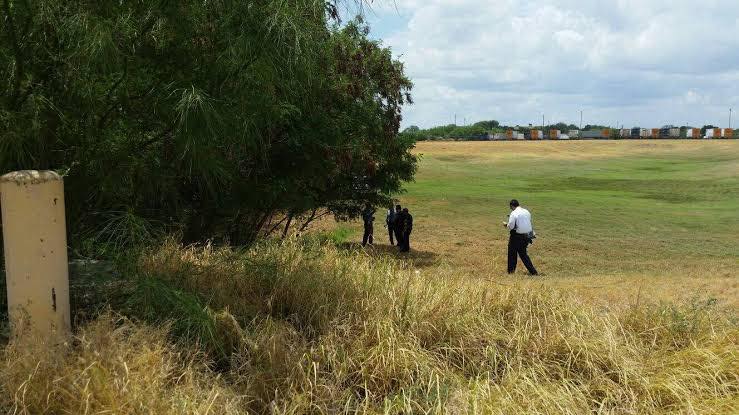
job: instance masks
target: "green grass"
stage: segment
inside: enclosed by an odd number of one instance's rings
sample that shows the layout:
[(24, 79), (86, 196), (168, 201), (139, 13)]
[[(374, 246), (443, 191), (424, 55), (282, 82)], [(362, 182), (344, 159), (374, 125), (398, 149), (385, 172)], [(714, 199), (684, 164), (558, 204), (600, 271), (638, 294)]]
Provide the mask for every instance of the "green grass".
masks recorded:
[[(500, 276), (505, 268), (505, 247), (507, 234), (500, 224), (508, 213), (508, 200), (516, 198), (532, 211), (539, 238), (531, 249), (534, 260), (554, 284), (580, 277), (623, 277), (652, 278), (655, 285), (677, 283), (680, 278), (690, 279), (679, 296), (686, 296), (698, 283), (698, 278), (720, 278), (719, 285), (694, 294), (723, 297), (728, 303), (735, 303), (739, 256), (739, 143), (733, 142), (632, 142), (504, 143), (488, 142), (466, 143), (420, 143), (416, 151), (422, 155), (416, 181), (407, 185), (407, 193), (401, 196), (401, 203), (410, 207), (415, 219), (414, 246), (418, 252), (435, 253), (435, 264), (462, 268), (475, 276)], [(659, 281), (656, 277), (673, 277), (671, 281)]]

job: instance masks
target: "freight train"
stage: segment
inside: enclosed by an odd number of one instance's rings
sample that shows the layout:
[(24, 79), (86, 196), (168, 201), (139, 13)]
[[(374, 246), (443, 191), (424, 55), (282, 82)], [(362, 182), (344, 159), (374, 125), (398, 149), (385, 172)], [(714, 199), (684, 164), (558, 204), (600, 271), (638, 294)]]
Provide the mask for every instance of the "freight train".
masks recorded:
[(648, 129), (639, 127), (616, 129), (572, 130), (564, 133), (559, 130), (544, 130), (530, 129), (519, 131), (512, 128), (501, 133), (488, 134), (484, 139), (491, 140), (556, 140), (579, 139), (734, 139), (739, 138), (739, 132), (735, 134), (733, 128), (708, 128), (703, 134), (701, 128), (679, 127), (668, 125), (661, 128), (654, 128)]

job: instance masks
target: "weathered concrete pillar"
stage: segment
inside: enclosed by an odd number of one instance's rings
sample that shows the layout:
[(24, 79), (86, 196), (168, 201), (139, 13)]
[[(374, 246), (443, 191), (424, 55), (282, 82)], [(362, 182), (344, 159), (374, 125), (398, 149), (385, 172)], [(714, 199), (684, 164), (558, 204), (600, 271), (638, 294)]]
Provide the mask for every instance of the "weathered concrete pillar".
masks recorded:
[(67, 247), (63, 180), (56, 172), (26, 170), (9, 173), (0, 177), (0, 206), (2, 210), (2, 222), (9, 316), (13, 336), (32, 334), (54, 341), (71, 333), (70, 314)]

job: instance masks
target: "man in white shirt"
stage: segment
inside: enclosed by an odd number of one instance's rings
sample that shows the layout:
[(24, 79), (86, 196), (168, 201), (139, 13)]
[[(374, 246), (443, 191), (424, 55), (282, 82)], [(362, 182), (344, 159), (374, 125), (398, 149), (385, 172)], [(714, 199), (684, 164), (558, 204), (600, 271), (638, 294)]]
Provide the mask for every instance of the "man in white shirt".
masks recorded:
[(510, 200), (510, 208), (512, 211), (507, 222), (503, 222), (503, 226), (507, 227), (510, 232), (510, 237), (508, 247), (508, 273), (511, 274), (515, 272), (517, 264), (517, 257), (519, 257), (531, 275), (539, 275), (527, 253), (527, 246), (532, 242), (531, 237), (533, 230), (530, 212), (522, 207), (516, 199)]

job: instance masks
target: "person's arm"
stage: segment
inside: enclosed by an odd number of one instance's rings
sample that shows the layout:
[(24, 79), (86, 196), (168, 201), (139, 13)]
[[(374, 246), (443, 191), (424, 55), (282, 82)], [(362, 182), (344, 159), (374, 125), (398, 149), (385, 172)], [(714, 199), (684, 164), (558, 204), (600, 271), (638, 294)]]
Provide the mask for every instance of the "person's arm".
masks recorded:
[(516, 223), (516, 216), (514, 212), (513, 212), (509, 215), (509, 219), (507, 224), (507, 228), (512, 231), (515, 229)]

